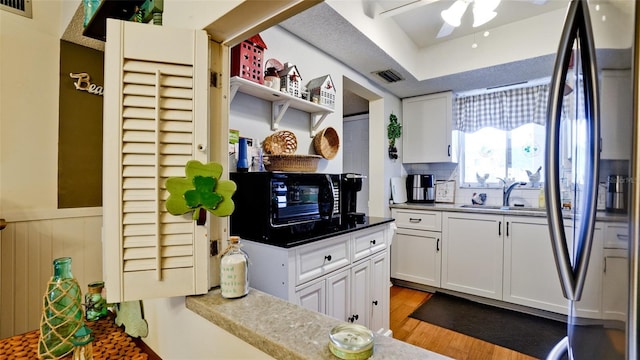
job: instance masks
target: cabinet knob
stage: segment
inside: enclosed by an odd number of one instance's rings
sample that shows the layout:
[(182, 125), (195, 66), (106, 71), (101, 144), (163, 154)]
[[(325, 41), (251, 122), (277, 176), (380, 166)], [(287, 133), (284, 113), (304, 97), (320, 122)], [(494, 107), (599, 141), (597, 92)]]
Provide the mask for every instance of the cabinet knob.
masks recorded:
[(376, 240), (374, 239), (370, 241), (370, 244), (375, 245), (376, 244)]
[(353, 323), (358, 320), (358, 314), (355, 314), (348, 318), (348, 321), (352, 323)]
[(323, 258), (327, 261), (331, 261), (332, 258), (331, 255), (327, 255)]
[(376, 300), (375, 300), (371, 303), (376, 306), (378, 305), (378, 301)]

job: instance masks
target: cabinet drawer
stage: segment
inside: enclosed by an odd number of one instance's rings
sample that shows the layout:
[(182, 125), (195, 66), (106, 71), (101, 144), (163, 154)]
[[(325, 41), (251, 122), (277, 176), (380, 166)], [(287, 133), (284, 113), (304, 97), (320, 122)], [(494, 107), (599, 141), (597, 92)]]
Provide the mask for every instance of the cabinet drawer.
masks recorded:
[(401, 228), (407, 228), (419, 230), (437, 231), (441, 231), (441, 211), (427, 211), (415, 210), (393, 209), (392, 214), (396, 221), (397, 226)]
[(296, 285), (298, 285), (350, 264), (350, 236), (346, 235), (333, 239), (314, 243), (296, 250), (295, 260), (296, 266)]
[(386, 248), (387, 244), (384, 229), (374, 230), (359, 232), (355, 235), (353, 240), (354, 252), (354, 262)]
[(628, 226), (621, 224), (606, 224), (605, 227), (605, 231), (604, 235), (605, 237), (604, 248), (627, 249), (629, 244)]

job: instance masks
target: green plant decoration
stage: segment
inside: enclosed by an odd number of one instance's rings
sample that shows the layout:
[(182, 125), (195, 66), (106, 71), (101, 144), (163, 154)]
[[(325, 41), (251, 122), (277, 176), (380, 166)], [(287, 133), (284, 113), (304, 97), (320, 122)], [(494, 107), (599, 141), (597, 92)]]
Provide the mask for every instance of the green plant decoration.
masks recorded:
[(166, 202), (166, 209), (173, 215), (182, 215), (193, 210), (193, 219), (198, 220), (201, 215), (201, 210), (205, 210), (217, 216), (222, 217), (231, 215), (235, 208), (233, 203), (232, 196), (236, 190), (236, 185), (233, 181), (227, 180), (220, 180), (223, 169), (221, 164), (213, 162), (204, 164), (196, 160), (191, 160), (186, 164), (185, 169), (186, 177), (170, 177), (166, 182), (166, 187), (170, 195)]
[(389, 118), (390, 122), (387, 127), (387, 133), (389, 141), (389, 157), (394, 160), (398, 158), (397, 151), (395, 144), (395, 140), (401, 137), (402, 131), (402, 125), (398, 121), (397, 116), (391, 113)]

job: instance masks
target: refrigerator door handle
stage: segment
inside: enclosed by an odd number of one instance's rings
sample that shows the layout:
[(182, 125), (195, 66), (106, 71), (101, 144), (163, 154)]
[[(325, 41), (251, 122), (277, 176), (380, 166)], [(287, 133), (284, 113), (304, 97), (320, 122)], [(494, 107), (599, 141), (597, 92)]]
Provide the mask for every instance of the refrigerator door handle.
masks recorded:
[[(600, 128), (596, 58), (587, 0), (575, 0), (570, 3), (552, 75), (547, 113), (545, 174), (547, 209), (551, 242), (564, 296), (570, 300), (580, 300), (585, 280), (591, 249), (596, 212), (600, 151)], [(560, 158), (560, 133), (561, 115), (566, 77), (573, 50), (574, 41), (578, 41), (579, 55), (583, 65), (583, 73), (585, 97), (585, 115), (588, 125), (587, 134), (590, 146), (586, 149), (585, 170), (586, 177), (583, 191), (586, 195), (581, 208), (579, 232), (576, 241), (575, 265), (572, 264), (565, 233), (560, 194), (560, 172), (558, 159)]]
[(560, 340), (552, 349), (548, 355), (547, 354), (546, 360), (560, 360), (564, 354), (565, 355), (568, 351), (568, 344), (569, 346), (568, 337), (566, 336)]

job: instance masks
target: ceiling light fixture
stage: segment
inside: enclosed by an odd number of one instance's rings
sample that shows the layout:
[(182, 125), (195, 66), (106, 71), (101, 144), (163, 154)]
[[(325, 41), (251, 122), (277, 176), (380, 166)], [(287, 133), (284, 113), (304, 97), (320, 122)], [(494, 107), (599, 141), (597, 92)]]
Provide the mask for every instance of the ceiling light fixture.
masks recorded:
[(441, 12), (441, 16), (446, 23), (452, 26), (457, 27), (461, 25), (461, 19), (469, 5), (473, 2), (473, 12), (474, 18), (473, 27), (478, 27), (492, 20), (498, 14), (494, 11), (502, 0), (456, 0), (448, 9)]

